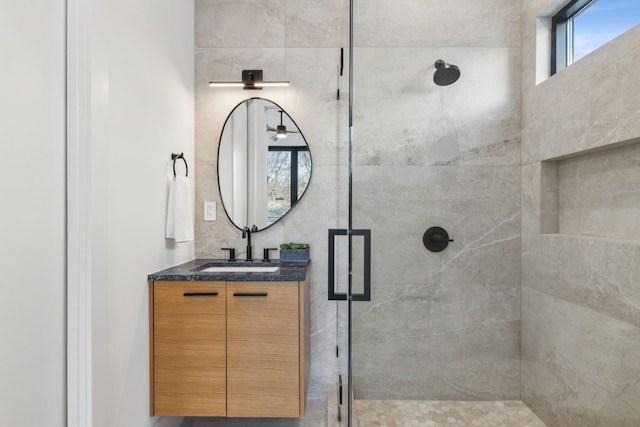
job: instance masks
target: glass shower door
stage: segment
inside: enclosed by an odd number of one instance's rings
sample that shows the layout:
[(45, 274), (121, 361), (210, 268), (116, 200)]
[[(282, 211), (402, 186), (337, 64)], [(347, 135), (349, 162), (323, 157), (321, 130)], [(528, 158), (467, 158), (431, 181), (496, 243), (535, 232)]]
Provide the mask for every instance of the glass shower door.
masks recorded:
[[(462, 29), (470, 16), (456, 14), (444, 3), (410, 1), (406, 7), (386, 1), (350, 0), (348, 148), (344, 155), (346, 200), (343, 221), (330, 237), (329, 248), (336, 247), (334, 256), (346, 265), (344, 279), (329, 284), (336, 298), (343, 300), (344, 311), (337, 314), (348, 347), (346, 362), (338, 369), (343, 375), (344, 403), (350, 403), (348, 421), (354, 422), (358, 402), (424, 400), (507, 400), (519, 398), (520, 294), (520, 53), (517, 39), (513, 48), (493, 39), (480, 46), (474, 34), (463, 32), (445, 35), (436, 28), (448, 19)], [(433, 75), (442, 68), (452, 72), (442, 81)], [(489, 13), (487, 4), (478, 6), (477, 12)], [(341, 343), (340, 358), (346, 353)], [(450, 68), (449, 61), (461, 66)]]
[[(338, 409), (337, 418), (341, 426), (350, 426), (357, 425), (355, 413), (353, 370), (354, 355), (353, 351), (354, 305), (371, 301), (371, 271), (372, 237), (371, 230), (364, 225), (360, 227), (354, 225), (354, 218), (360, 212), (354, 203), (356, 198), (355, 185), (357, 181), (354, 159), (354, 75), (353, 14), (354, 0), (349, 0), (349, 47), (346, 51), (348, 74), (348, 96), (341, 101), (342, 111), (346, 113), (348, 125), (346, 150), (338, 151), (344, 162), (344, 169), (337, 175), (343, 180), (340, 193), (338, 211), (343, 213), (338, 223), (345, 228), (329, 229), (328, 256), (329, 261), (328, 290), (329, 299), (338, 301), (336, 312), (337, 328), (337, 344), (336, 348)], [(343, 49), (343, 61), (346, 56)], [(330, 420), (330, 426), (334, 420)]]

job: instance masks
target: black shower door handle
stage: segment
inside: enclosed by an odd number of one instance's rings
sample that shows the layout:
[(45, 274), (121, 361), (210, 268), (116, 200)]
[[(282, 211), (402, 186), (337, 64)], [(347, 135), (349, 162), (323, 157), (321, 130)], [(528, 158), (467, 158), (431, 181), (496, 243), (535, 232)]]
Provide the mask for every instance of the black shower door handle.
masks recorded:
[[(352, 301), (370, 301), (371, 299), (371, 230), (367, 229), (352, 229), (351, 236), (364, 236), (364, 267), (363, 271), (364, 277), (364, 292), (361, 294), (352, 294)], [(348, 229), (329, 229), (328, 238), (329, 236), (328, 247), (328, 300), (347, 300), (348, 295), (345, 293), (335, 293), (335, 237), (341, 235), (348, 236)]]

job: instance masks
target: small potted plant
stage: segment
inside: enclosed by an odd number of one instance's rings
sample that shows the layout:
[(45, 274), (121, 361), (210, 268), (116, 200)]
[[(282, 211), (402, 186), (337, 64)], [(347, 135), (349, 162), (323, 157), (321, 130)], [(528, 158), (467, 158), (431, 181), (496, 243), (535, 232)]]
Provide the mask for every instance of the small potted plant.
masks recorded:
[(280, 260), (283, 262), (305, 262), (309, 261), (309, 244), (303, 243), (284, 243), (280, 245)]

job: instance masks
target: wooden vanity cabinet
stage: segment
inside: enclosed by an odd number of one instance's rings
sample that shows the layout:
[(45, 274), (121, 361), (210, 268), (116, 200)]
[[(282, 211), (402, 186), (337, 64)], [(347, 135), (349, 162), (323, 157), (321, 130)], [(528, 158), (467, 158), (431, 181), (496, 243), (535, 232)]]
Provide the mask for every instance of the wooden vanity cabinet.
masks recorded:
[(156, 281), (150, 286), (151, 342), (151, 415), (226, 416), (226, 293), (225, 282), (186, 282)]
[[(304, 417), (310, 357), (309, 350), (309, 282), (310, 281), (255, 282), (238, 281), (218, 282), (150, 282), (151, 320), (151, 415), (252, 417)], [(217, 296), (184, 296), (185, 293), (206, 293), (218, 292)]]
[(300, 367), (299, 347), (300, 343), (299, 323), (298, 282), (269, 283), (265, 282), (227, 282), (227, 301), (227, 416), (232, 417), (299, 417), (300, 385), (299, 377)]

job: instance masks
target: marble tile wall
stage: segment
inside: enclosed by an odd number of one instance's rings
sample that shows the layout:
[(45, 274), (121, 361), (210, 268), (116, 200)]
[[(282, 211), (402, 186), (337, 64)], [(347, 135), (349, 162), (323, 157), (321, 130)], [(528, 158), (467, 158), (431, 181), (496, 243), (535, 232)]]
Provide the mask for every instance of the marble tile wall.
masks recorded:
[[(359, 197), (354, 216), (372, 227), (373, 259), (392, 261), (397, 268), (390, 268), (382, 262), (372, 264), (372, 300), (354, 305), (354, 379), (356, 397), (368, 399), (487, 400), (519, 397), (519, 250), (519, 175), (517, 166), (404, 166), (401, 174), (396, 166), (366, 166), (359, 169), (363, 185), (373, 182), (379, 183)], [(442, 253), (428, 252), (422, 244), (422, 232), (432, 225), (444, 226), (455, 241)], [(378, 209), (382, 200), (387, 209)]]
[[(610, 148), (640, 137), (637, 105), (640, 100), (640, 79), (634, 71), (640, 64), (640, 27), (636, 27), (557, 74), (536, 84), (536, 68), (541, 60), (535, 53), (545, 50), (535, 42), (546, 38), (536, 33), (538, 16), (549, 12), (549, 7), (561, 3), (549, 0), (523, 0), (522, 159), (522, 368), (522, 399), (550, 427), (607, 426), (640, 426), (640, 412), (637, 407), (640, 396), (640, 373), (635, 355), (640, 354), (640, 244), (627, 234), (634, 224), (623, 219), (608, 229), (598, 216), (590, 216), (599, 205), (593, 203), (599, 188), (610, 196), (608, 208), (620, 208), (626, 218), (638, 217), (638, 207), (626, 178), (624, 162), (609, 162), (621, 152), (633, 164), (635, 148)], [(558, 162), (542, 162), (563, 156), (572, 158)], [(606, 150), (585, 156), (575, 157), (595, 150)], [(599, 170), (600, 178), (592, 173)]]
[[(401, 8), (389, 1), (355, 2), (354, 101), (354, 227), (372, 229), (372, 302), (354, 304), (354, 390), (357, 399), (422, 399), (437, 400), (518, 399), (520, 391), (520, 335), (519, 290), (520, 268), (520, 5), (513, 1), (460, 2), (406, 1)], [(441, 253), (428, 252), (421, 241), (426, 228), (442, 225), (455, 241)], [(435, 60), (441, 59), (459, 66), (463, 77), (452, 86), (438, 87), (432, 81)], [(492, 23), (485, 18), (500, 10)]]
[[(373, 229), (373, 302), (355, 305), (356, 394), (358, 398), (487, 399), (518, 399), (520, 391), (519, 353), (520, 333), (519, 297), (520, 261), (520, 4), (509, 0), (493, 0), (445, 2), (409, 0), (400, 7), (394, 2), (356, 0), (354, 144), (355, 227)], [(196, 209), (196, 257), (223, 257), (220, 247), (237, 247), (242, 257), (245, 243), (224, 215), (218, 191), (216, 172), (218, 138), (228, 113), (242, 100), (257, 94), (234, 89), (210, 89), (206, 83), (211, 80), (238, 80), (242, 69), (263, 69), (265, 78), (291, 80), (292, 86), (286, 89), (266, 89), (257, 95), (279, 103), (295, 120), (308, 141), (313, 157), (313, 176), (305, 197), (283, 221), (254, 236), (254, 250), (291, 240), (310, 241), (312, 262), (312, 358), (310, 398), (326, 398), (327, 383), (335, 382), (338, 372), (345, 373), (344, 358), (335, 360), (336, 336), (344, 343), (345, 307), (326, 300), (327, 228), (346, 228), (347, 208), (347, 76), (339, 77), (340, 48), (348, 44), (348, 2), (344, 0), (196, 0), (196, 207), (207, 201), (218, 201), (218, 222), (203, 222), (201, 209)], [(447, 227), (455, 241), (444, 253), (430, 253), (422, 245), (422, 233), (433, 224)], [(435, 63), (439, 58), (461, 66), (462, 78), (450, 87), (438, 87), (431, 82)], [(345, 277), (344, 264), (339, 266), (340, 277)], [(343, 95), (341, 101), (335, 98), (338, 87)]]
[(612, 148), (594, 153), (558, 161), (559, 175), (559, 204), (559, 233), (586, 235), (634, 240), (640, 241), (640, 185), (640, 143)]

